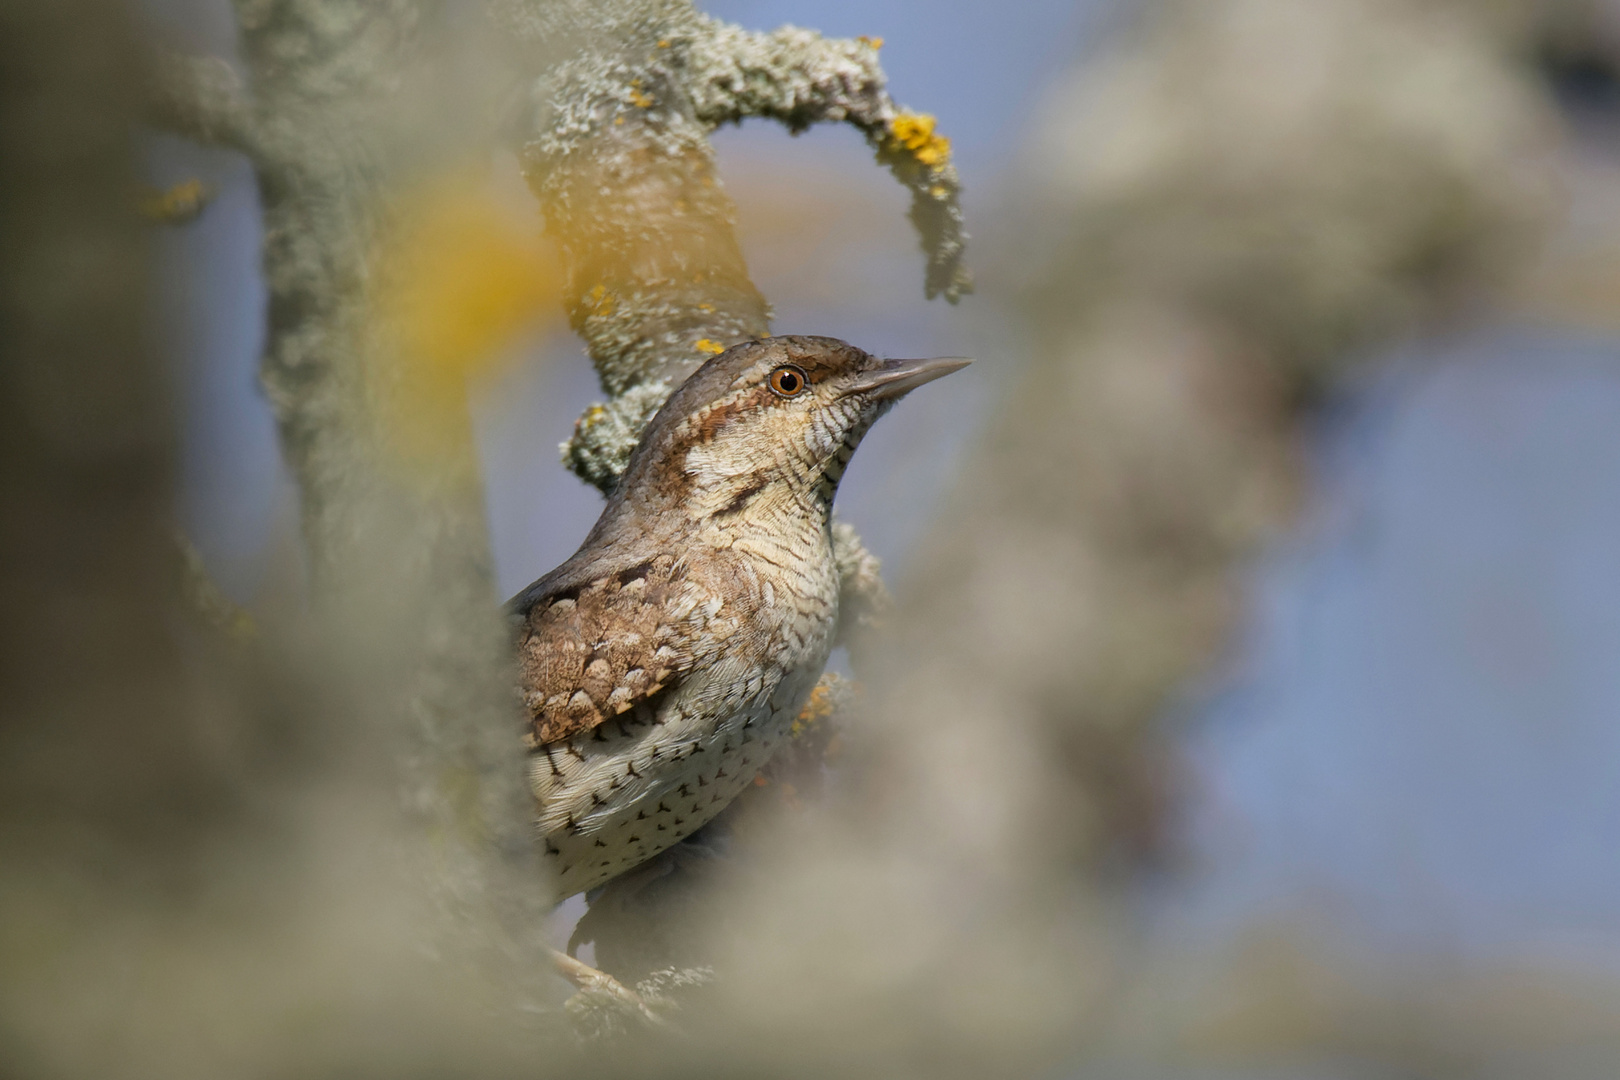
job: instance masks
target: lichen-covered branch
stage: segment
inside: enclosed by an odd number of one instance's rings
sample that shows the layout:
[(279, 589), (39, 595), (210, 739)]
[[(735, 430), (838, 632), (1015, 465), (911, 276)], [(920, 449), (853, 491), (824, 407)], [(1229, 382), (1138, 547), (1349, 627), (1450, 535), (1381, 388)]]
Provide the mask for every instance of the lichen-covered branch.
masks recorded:
[(845, 122), (861, 130), (883, 163), (912, 194), (911, 217), (926, 257), (925, 294), (930, 298), (943, 294), (953, 304), (973, 287), (963, 259), (966, 235), (959, 201), (960, 179), (950, 160), (949, 140), (937, 131), (933, 117), (901, 108), (890, 98), (877, 56), (881, 42), (869, 38), (829, 39), (814, 31), (788, 26), (769, 33), (758, 33), (708, 18), (690, 40), (694, 115), (711, 129), (755, 116), (777, 120), (796, 133), (818, 122)]
[(231, 148), (254, 154), (258, 149), (258, 129), (254, 121), (253, 104), (240, 78), (228, 64), (215, 58), (168, 55), (155, 59), (149, 79), (147, 119), (155, 125), (204, 144)]
[(796, 132), (816, 122), (847, 122), (864, 132), (883, 160), (914, 193), (913, 213), (928, 257), (926, 291), (954, 301), (971, 286), (961, 259), (964, 238), (948, 141), (934, 132), (932, 118), (900, 110), (887, 94), (874, 42), (828, 40), (811, 31), (787, 28), (763, 35), (700, 15), (685, 0), (537, 3), (509, 0), (499, 6), (509, 26), (532, 41), (586, 37), (584, 52), (540, 76), (533, 89), (534, 108), (523, 150), (524, 167), (568, 264), (568, 308), (574, 328), (582, 335), (610, 400), (583, 415), (564, 454), (573, 471), (605, 491), (616, 481), (644, 425), (669, 391), (709, 356), (738, 341), (769, 334), (769, 307), (750, 281), (734, 229), (734, 208), (720, 185), (708, 136), (719, 125), (752, 117), (775, 118)]
[[(174, 366), (155, 350), (153, 290), (173, 268), (154, 256), (154, 228), (131, 211), (142, 147), (131, 135), (149, 91), (134, 10), (120, 0), (7, 5), (0, 17), (0, 332), (7, 349), (0, 380), (0, 616), (6, 722), (0, 725), (0, 955), (5, 1072), (60, 1076), (330, 1075), (383, 1068), (394, 1077), (443, 1074), (515, 1075), (513, 1042), (524, 1042), (522, 1075), (536, 1075), (544, 1055), (515, 1033), (516, 997), (476, 943), (445, 911), (475, 908), (463, 898), (496, 876), (444, 819), (391, 814), (398, 757), (421, 744), (399, 705), (401, 656), (422, 656), (422, 631), (467, 630), (481, 649), (476, 621), (346, 619), (350, 590), (311, 605), (270, 604), (255, 648), (226, 649), (176, 616), (173, 527), (182, 437)], [(358, 170), (345, 185), (322, 164), (343, 160), (318, 128), (287, 120), (320, 156), (259, 158), (267, 182), (312, 171), (307, 189), (281, 190), (271, 232), (314, 225), (298, 204), (346, 191), (353, 219), (374, 174)], [(271, 262), (279, 304), (272, 338), (303, 333), (307, 325), (287, 304), (304, 267)], [(276, 109), (277, 88), (301, 80), (291, 59), (255, 70), (256, 109)], [(332, 335), (313, 338), (309, 365), (339, 368), (355, 357)], [(350, 233), (313, 234), (302, 249), (352, 263)], [(395, 587), (411, 596), (444, 586), (448, 574), (400, 575)], [(498, 711), (471, 713), (517, 762)], [(283, 409), (326, 400), (317, 378)], [(389, 564), (417, 535), (372, 545)], [(228, 626), (236, 617), (214, 593), (201, 606)], [(487, 590), (477, 617), (496, 621)], [(504, 683), (473, 683), (500, 698)], [(289, 242), (272, 234), (273, 261)], [(329, 423), (348, 421), (332, 403)]]
[(564, 953), (553, 950), (551, 956), (557, 971), (576, 986), (579, 992), (569, 1006), (572, 1011), (590, 1015), (591, 1021), (599, 1023), (603, 1014), (621, 1013), (655, 1030), (672, 1030), (669, 1021), (651, 1008), (641, 996), (624, 986), (611, 976)]
[[(1045, 864), (1058, 867), (1060, 850), (1092, 872), (1162, 857), (1171, 837), (1161, 716), (1187, 681), (1218, 658), (1243, 607), (1241, 567), (1292, 518), (1305, 485), (1305, 437), (1324, 386), (1376, 356), (1376, 344), (1446, 319), (1518, 267), (1533, 243), (1549, 184), (1539, 146), (1555, 123), (1502, 50), (1435, 5), (1363, 2), (1292, 8), (1262, 0), (1163, 0), (1139, 28), (1059, 83), (1039, 112), (1020, 193), (1021, 318), (1033, 350), (959, 479), (938, 530), (922, 544), (896, 621), (906, 660), (886, 723), (906, 754), (924, 729), (933, 745), (950, 745), (944, 731), (977, 731), (992, 708), (998, 730), (1038, 752), (1045, 783), (981, 788), (1022, 806), (982, 810), (983, 819), (1069, 821), (1071, 838), (1042, 848)], [(990, 851), (1011, 845), (1008, 835), (988, 833)], [(906, 710), (932, 693), (937, 707)]]
[(263, 206), (269, 331), (260, 375), (280, 424), (283, 451), (299, 481), (303, 527), (317, 575), (361, 555), (348, 548), (367, 539), (356, 535), (351, 517), (370, 483), (372, 450), (359, 426), (364, 418), (367, 254), (383, 221), (387, 148), (374, 120), (382, 99), (399, 81), (421, 5), (407, 0), (372, 5), (301, 0), (258, 2), (238, 3), (243, 51), (254, 85), (254, 109), (261, 133), (253, 158)]
[(413, 93), (441, 89), (425, 29), (433, 6), (423, 0), (241, 0), (236, 6), (251, 97), (224, 66), (210, 61), (168, 62), (156, 115), (195, 137), (244, 149), (254, 165), (262, 205), (269, 322), (260, 376), (279, 424), (282, 449), (297, 483), (317, 609), (351, 650), (341, 655), (361, 687), (352, 733), (395, 767), (400, 800), (425, 848), (414, 853), (425, 899), (445, 911), (446, 955), (481, 964), (493, 954), (528, 958), (533, 972), (546, 970), (532, 945), (540, 888), (528, 853), (529, 802), (516, 738), (504, 633), (498, 613), (470, 427), (427, 466), (409, 474), (389, 457), (392, 419), (380, 406), (403, 375), (395, 333), (375, 304), (379, 244), (418, 153), (446, 142), (436, 128), (403, 105)]
[(858, 646), (866, 633), (876, 628), (890, 609), (892, 600), (881, 576), (881, 561), (867, 549), (854, 528), (846, 522), (835, 520), (832, 527), (832, 547), (841, 585), (839, 611), (838, 643), (852, 646), (852, 652), (858, 656), (862, 651)]

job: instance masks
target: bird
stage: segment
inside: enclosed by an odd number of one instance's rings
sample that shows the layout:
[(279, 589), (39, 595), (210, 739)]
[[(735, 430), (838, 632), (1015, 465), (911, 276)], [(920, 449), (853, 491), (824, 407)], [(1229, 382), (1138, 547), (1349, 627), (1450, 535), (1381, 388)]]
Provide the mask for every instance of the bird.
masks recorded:
[(600, 516), (576, 554), (509, 600), (536, 824), (556, 901), (594, 888), (658, 855), (711, 820), (746, 787), (784, 738), (822, 672), (834, 642), (840, 586), (832, 548), (831, 507), (846, 465), (871, 425), (910, 390), (967, 366), (968, 358), (881, 359), (834, 337), (784, 336), (741, 342), (710, 358), (671, 394), (646, 427)]

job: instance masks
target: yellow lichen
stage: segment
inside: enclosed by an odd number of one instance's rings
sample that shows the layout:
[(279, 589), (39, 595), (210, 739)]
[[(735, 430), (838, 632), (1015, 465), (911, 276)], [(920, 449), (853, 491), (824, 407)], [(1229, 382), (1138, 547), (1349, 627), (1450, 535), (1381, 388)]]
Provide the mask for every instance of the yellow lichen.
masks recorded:
[(875, 50), (881, 49), (884, 43), (884, 38), (877, 36), (859, 35), (856, 40)]
[(908, 152), (918, 161), (925, 165), (934, 166), (942, 165), (948, 160), (950, 152), (950, 140), (936, 131), (936, 119), (933, 115), (904, 112), (896, 116), (890, 126), (890, 136), (892, 143)]
[(801, 711), (790, 726), (790, 738), (797, 738), (816, 724), (832, 715), (836, 707), (833, 690), (838, 680), (836, 676), (828, 675), (816, 684)]
[(181, 182), (163, 190), (153, 190), (142, 194), (137, 203), (138, 212), (148, 219), (168, 224), (179, 224), (191, 221), (198, 216), (214, 192), (199, 179), (193, 178)]
[(656, 48), (670, 48), (670, 42), (666, 39), (661, 39), (656, 44)]
[(393, 198), (391, 219), (368, 259), (374, 269), (371, 314), (379, 345), (373, 367), (373, 396), (386, 440), (405, 465), (427, 477), (467, 456), (464, 466), (475, 467), (466, 401), (467, 383), (498, 372), (519, 334), (554, 317), (561, 283), (561, 268), (535, 222), (514, 214), (491, 186), (486, 169), (456, 168), (430, 177)]
[(615, 302), (613, 297), (607, 293), (605, 286), (597, 283), (590, 291), (587, 297), (590, 302), (590, 315), (604, 317), (612, 314), (615, 309)]
[(725, 346), (708, 338), (702, 338), (695, 343), (695, 348), (700, 351), (712, 355), (717, 355), (725, 351)]
[(641, 108), (648, 108), (652, 106), (654, 100), (640, 90), (640, 79), (631, 81), (629, 92), (632, 103)]

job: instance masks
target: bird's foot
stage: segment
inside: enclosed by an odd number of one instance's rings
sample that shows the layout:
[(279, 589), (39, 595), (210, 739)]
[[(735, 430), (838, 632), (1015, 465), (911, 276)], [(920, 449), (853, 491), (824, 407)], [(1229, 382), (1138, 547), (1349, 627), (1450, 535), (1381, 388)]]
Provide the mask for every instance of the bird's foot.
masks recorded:
[[(670, 1021), (648, 1005), (646, 1000), (611, 976), (553, 948), (550, 952), (555, 968), (578, 989), (566, 1007), (571, 1014), (600, 1013), (604, 1007), (613, 1012), (633, 1016), (651, 1029), (667, 1032), (677, 1031)], [(605, 1026), (598, 1022), (595, 1027)]]

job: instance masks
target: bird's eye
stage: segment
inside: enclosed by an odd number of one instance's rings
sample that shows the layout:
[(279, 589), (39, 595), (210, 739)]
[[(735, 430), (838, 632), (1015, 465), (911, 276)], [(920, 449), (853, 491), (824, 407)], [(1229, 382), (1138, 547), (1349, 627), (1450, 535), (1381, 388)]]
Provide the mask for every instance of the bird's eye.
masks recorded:
[(773, 370), (769, 375), (768, 384), (772, 391), (783, 398), (791, 398), (800, 395), (807, 388), (808, 380), (802, 369), (791, 365), (784, 365)]

